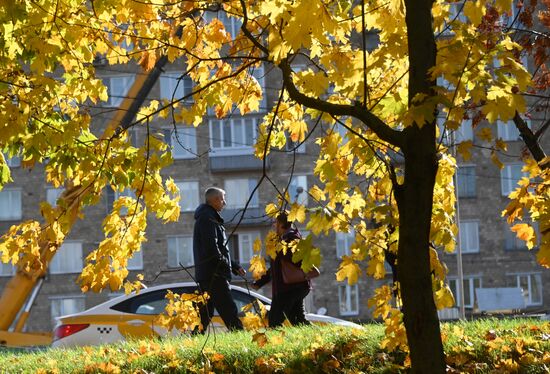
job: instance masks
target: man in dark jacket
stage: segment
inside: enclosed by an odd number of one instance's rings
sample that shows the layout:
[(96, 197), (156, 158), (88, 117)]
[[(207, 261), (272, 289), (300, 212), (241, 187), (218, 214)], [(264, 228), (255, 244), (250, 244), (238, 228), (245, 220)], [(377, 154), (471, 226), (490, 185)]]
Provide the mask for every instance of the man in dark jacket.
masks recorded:
[(242, 330), (243, 326), (238, 317), (238, 309), (232, 297), (229, 285), (231, 274), (244, 276), (245, 270), (236, 262), (231, 260), (229, 250), (226, 244), (226, 236), (222, 218), (219, 214), (226, 204), (225, 199), (225, 191), (215, 187), (210, 187), (205, 192), (205, 203), (200, 205), (195, 212), (195, 222), (193, 240), (193, 251), (195, 266), (195, 276), (201, 290), (208, 293), (210, 297), (205, 307), (200, 308), (201, 321), (204, 332), (208, 326), (215, 308), (229, 330)]

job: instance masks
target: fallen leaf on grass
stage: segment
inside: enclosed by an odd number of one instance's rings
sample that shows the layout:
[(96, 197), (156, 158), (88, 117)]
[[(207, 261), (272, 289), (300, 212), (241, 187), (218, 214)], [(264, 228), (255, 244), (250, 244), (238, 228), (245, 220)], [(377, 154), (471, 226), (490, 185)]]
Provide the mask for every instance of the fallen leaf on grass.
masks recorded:
[(252, 338), (252, 341), (257, 343), (259, 347), (262, 347), (266, 345), (268, 341), (266, 334), (263, 332), (258, 332), (254, 334)]

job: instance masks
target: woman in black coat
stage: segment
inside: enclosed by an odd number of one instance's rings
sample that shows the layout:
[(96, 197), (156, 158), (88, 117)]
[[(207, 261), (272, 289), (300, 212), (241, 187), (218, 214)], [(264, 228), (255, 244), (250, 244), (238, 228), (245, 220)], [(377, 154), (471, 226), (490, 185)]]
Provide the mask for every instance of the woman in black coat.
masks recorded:
[[(303, 303), (304, 299), (309, 293), (311, 288), (311, 284), (309, 280), (302, 282), (288, 284), (284, 282), (282, 272), (282, 264), (283, 260), (292, 262), (292, 252), (287, 250), (285, 255), (281, 250), (271, 262), (271, 266), (267, 273), (258, 280), (253, 283), (253, 288), (257, 289), (271, 281), (272, 283), (272, 302), (269, 314), (269, 326), (274, 327), (282, 325), (286, 317), (292, 325), (305, 324), (310, 324), (305, 318), (305, 313)], [(288, 220), (288, 215), (284, 212), (278, 215), (274, 223), (275, 230), (279, 237), (283, 241), (290, 242), (296, 239), (301, 239), (301, 236), (297, 229), (293, 229), (291, 224)], [(298, 262), (297, 266), (302, 265)]]

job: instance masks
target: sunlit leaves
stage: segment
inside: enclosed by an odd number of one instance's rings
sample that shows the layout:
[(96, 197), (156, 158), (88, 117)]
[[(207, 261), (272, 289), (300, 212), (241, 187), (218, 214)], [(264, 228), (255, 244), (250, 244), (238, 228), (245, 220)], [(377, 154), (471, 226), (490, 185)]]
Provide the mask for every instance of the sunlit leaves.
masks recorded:
[[(518, 238), (524, 241), (529, 249), (538, 244), (537, 260), (543, 267), (550, 268), (550, 201), (549, 197), (550, 191), (550, 168), (540, 168), (548, 159), (544, 159), (538, 164), (532, 160), (527, 160), (524, 168), (529, 174), (529, 178), (523, 178), (519, 183), (519, 187), (509, 195), (510, 201), (506, 208), (501, 215), (507, 217), (507, 222), (512, 225), (512, 229), (516, 234)], [(538, 226), (538, 234), (534, 225), (535, 221)], [(525, 222), (517, 223), (518, 220), (522, 220)]]
[(337, 271), (336, 276), (337, 281), (343, 281), (347, 279), (349, 285), (353, 285), (356, 284), (361, 273), (361, 270), (359, 266), (352, 258), (348, 256), (344, 256), (342, 261), (339, 266), (339, 270)]
[(265, 274), (267, 270), (266, 267), (265, 258), (264, 258), (260, 256), (253, 256), (250, 261), (250, 266), (249, 270), (252, 274), (253, 278), (257, 280), (258, 279), (263, 275)]
[[(87, 258), (87, 263), (79, 278), (83, 291), (93, 290), (98, 291), (108, 286), (114, 291), (120, 289), (128, 274), (127, 262), (137, 251), (141, 250), (141, 243), (145, 241), (146, 211), (139, 202), (129, 197), (121, 197), (115, 202), (113, 212), (104, 219), (103, 225), (106, 238), (100, 243), (98, 248), (90, 253)], [(122, 209), (132, 213), (128, 215), (121, 215)]]
[(197, 328), (202, 328), (199, 311), (200, 306), (207, 302), (209, 295), (205, 293), (183, 294), (178, 294), (174, 293), (169, 289), (165, 297), (168, 301), (163, 313), (156, 318), (156, 322), (158, 323), (169, 331), (175, 329), (182, 331), (191, 331)]
[(251, 331), (257, 331), (255, 335), (253, 336), (253, 340), (258, 339), (264, 340), (261, 338), (262, 330), (268, 326), (267, 314), (267, 310), (264, 304), (258, 300), (253, 301), (255, 302), (246, 305), (241, 309), (245, 314), (242, 320), (244, 328)]

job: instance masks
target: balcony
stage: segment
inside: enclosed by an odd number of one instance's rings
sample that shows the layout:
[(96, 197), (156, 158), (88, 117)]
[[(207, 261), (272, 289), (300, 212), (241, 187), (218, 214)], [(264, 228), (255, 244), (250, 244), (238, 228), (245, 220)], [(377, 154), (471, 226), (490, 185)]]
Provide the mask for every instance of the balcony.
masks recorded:
[(244, 214), (242, 221), (241, 216), (244, 209), (224, 209), (221, 213), (221, 215), (224, 220), (227, 227), (233, 227), (240, 221), (239, 227), (248, 226), (261, 226), (266, 225), (266, 226), (271, 224), (271, 219), (265, 215), (264, 208), (255, 207), (253, 208), (248, 208)]
[[(245, 171), (259, 171), (263, 170), (263, 161), (251, 154), (243, 155), (231, 155), (215, 156), (211, 154), (209, 158), (209, 164), (211, 172)], [(268, 171), (270, 164), (270, 158), (267, 156), (266, 163), (266, 168)]]

